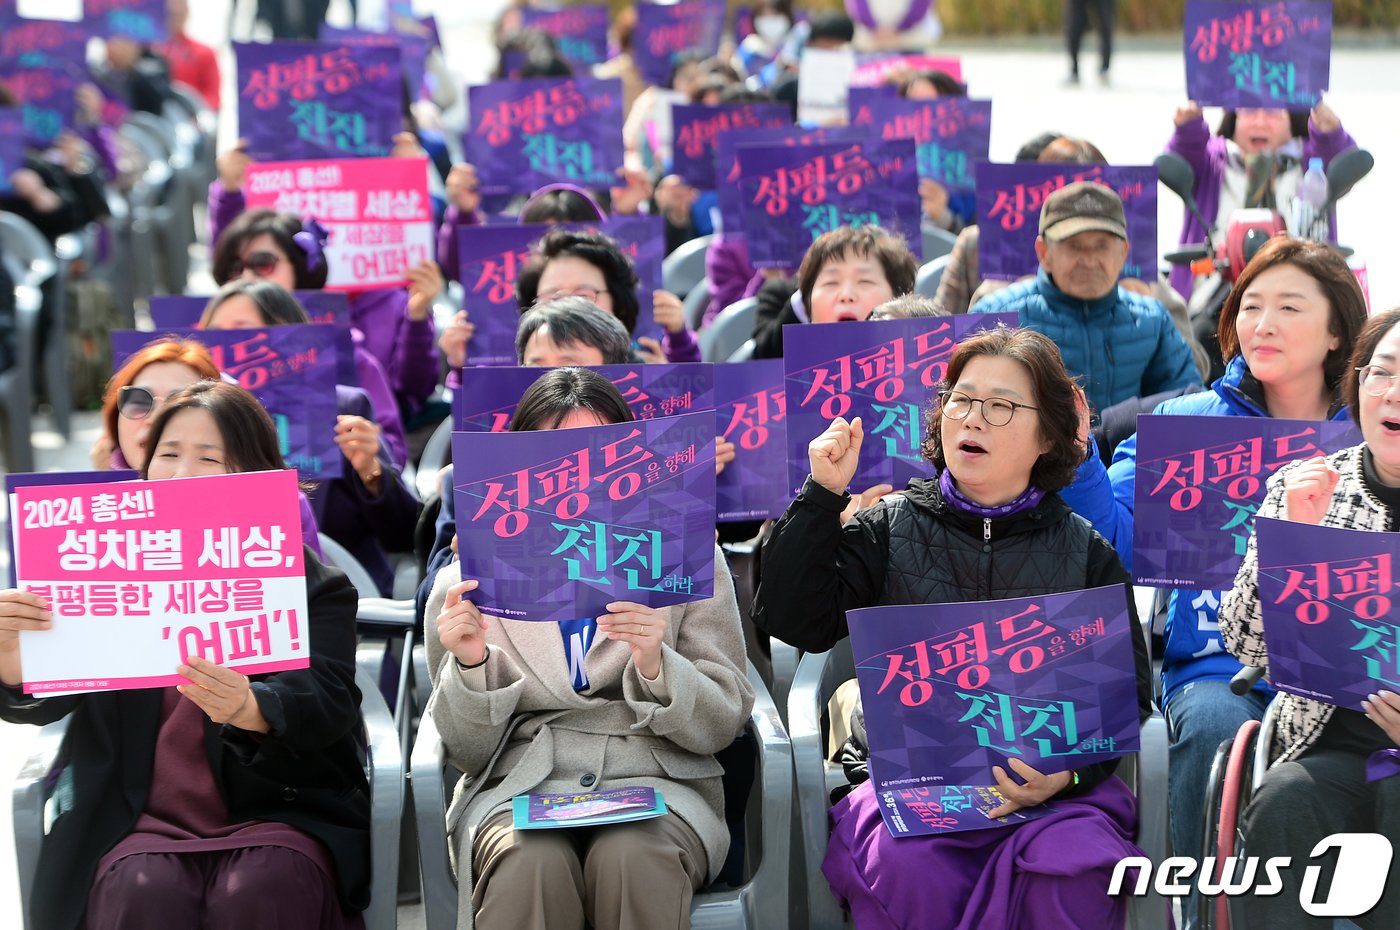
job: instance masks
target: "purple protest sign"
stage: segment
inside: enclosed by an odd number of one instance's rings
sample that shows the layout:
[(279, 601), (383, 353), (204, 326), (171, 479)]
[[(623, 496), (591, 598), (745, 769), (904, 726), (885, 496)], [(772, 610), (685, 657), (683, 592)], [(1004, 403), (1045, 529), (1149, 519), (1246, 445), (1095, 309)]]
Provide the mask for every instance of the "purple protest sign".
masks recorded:
[(723, 35), (726, 9), (723, 0), (683, 0), (673, 4), (637, 3), (635, 7), (637, 18), (632, 41), (632, 58), (645, 83), (665, 87), (670, 86), (676, 62), (687, 51), (700, 51), (706, 56), (716, 55)]
[(528, 192), (550, 183), (567, 182), (586, 187), (609, 188), (623, 162), (621, 81), (615, 79), (601, 80), (583, 77), (497, 81), (468, 88), (470, 121), (462, 143), (468, 159), (476, 166), (484, 194)]
[[(334, 437), (337, 409), (335, 386), (337, 372), (336, 327), (314, 324), (228, 330), (184, 330), (171, 334), (179, 338), (195, 340), (207, 346), (218, 369), (256, 396), (272, 417), (277, 428), (280, 450), (287, 465), (298, 470), (302, 478), (336, 478), (342, 474), (342, 456)], [(114, 331), (112, 337), (114, 371), (154, 337), (150, 332)]]
[(1228, 108), (1308, 109), (1316, 105), (1329, 84), (1333, 5), (1329, 2), (1232, 2), (1188, 0), (1185, 8), (1184, 41), (1188, 98), (1202, 105), (1216, 105)]
[(471, 366), (512, 366), (517, 364), (515, 338), (521, 313), (515, 290), (515, 283), (535, 241), (547, 231), (547, 227), (537, 226), (476, 225), (458, 227), (458, 279), (464, 288), (463, 306), (476, 329), (468, 348), (467, 363)]
[(856, 67), (851, 77), (851, 88), (862, 87), (894, 86), (890, 79), (901, 73), (912, 71), (941, 70), (957, 81), (962, 82), (961, 62), (959, 58), (947, 56), (933, 56), (895, 52), (858, 53)]
[(878, 100), (902, 100), (907, 98), (901, 97), (896, 86), (891, 84), (883, 84), (871, 87), (850, 87), (847, 98), (848, 114), (860, 113), (861, 109)]
[(724, 365), (722, 377), (717, 381), (715, 397), (721, 436), (735, 446), (735, 457), (717, 478), (717, 519), (720, 523), (768, 519), (782, 515), (790, 499), (787, 474), (786, 413), (783, 359), (770, 359)]
[(715, 140), (715, 173), (722, 227), (725, 235), (743, 237), (742, 219), (743, 199), (739, 189), (739, 166), (737, 150), (740, 145), (764, 143), (780, 143), (790, 145), (808, 145), (826, 142), (859, 142), (869, 134), (849, 127), (806, 129), (792, 126), (779, 129), (735, 129), (718, 131)]
[[(299, 290), (292, 293), (306, 311), (311, 323), (334, 324), (337, 328), (336, 351), (337, 385), (359, 386), (354, 353), (355, 349), (351, 329), (352, 325), (347, 295), (342, 292), (315, 290)], [(164, 331), (199, 328), (199, 323), (212, 296), (174, 295), (154, 295), (149, 298), (149, 310), (155, 330)]]
[(17, 19), (4, 24), (0, 32), (0, 60), (8, 63), (13, 60), (26, 67), (52, 66), (65, 64), (72, 68), (83, 69), (86, 65), (86, 50), (89, 34), (81, 23), (52, 20)]
[(654, 305), (653, 292), (662, 288), (662, 267), (665, 256), (664, 221), (660, 216), (614, 216), (597, 225), (596, 229), (612, 238), (624, 254), (631, 258), (639, 281), (637, 289), (639, 312), (632, 334), (634, 338), (646, 336), (659, 339), (663, 336), (663, 329), (653, 321)]
[(946, 373), (948, 361), (958, 343), (971, 332), (993, 329), (999, 324), (1018, 325), (1015, 313), (814, 324), (790, 324), (783, 329), (789, 495), (796, 496), (810, 471), (807, 444), (826, 430), (833, 418), (862, 416), (865, 432), (864, 451), (851, 485), (857, 492), (882, 483), (902, 490), (911, 478), (932, 476), (933, 468), (920, 450), (926, 433), (926, 414)]
[(133, 480), (139, 478), (139, 472), (131, 469), (113, 469), (105, 471), (23, 473), (10, 473), (5, 475), (4, 484), (9, 516), (9, 530), (6, 537), (10, 559), (7, 569), (8, 587), (16, 587), (16, 550), (15, 538), (22, 521), (22, 515), (16, 515), (16, 490), (21, 487), (44, 487), (109, 483)]
[(541, 30), (552, 37), (560, 54), (577, 67), (587, 68), (607, 61), (608, 44), (609, 8), (605, 5), (580, 5), (554, 10), (544, 10), (527, 7), (522, 10), (522, 27)]
[(910, 812), (931, 832), (993, 826), (984, 819), (974, 827), (944, 823), (937, 791), (944, 786), (995, 786), (992, 767), (1017, 757), (1042, 773), (1069, 771), (1138, 751), (1139, 725), (1132, 637), (1141, 635), (1130, 620), (1125, 590), (1121, 584), (1079, 591), (1013, 599), (949, 604), (872, 607), (847, 612), (852, 648), (868, 732), (870, 777), (877, 793), (929, 787), (935, 792)]
[(122, 37), (142, 44), (161, 43), (168, 39), (166, 0), (83, 0), (84, 22), (90, 24), (93, 34), (103, 38)]
[(0, 83), (15, 97), (22, 115), (24, 136), (29, 144), (39, 148), (48, 147), (63, 129), (75, 125), (76, 102), (75, 95), (78, 85), (88, 78), (74, 68), (62, 63), (38, 66), (23, 65), (18, 59), (0, 63)]
[(399, 49), (392, 47), (303, 42), (236, 43), (239, 135), (248, 140), (248, 152), (256, 162), (290, 161), (388, 156), (394, 136), (402, 127), (402, 82)]
[(512, 800), (513, 823), (514, 829), (541, 829), (600, 826), (609, 824), (631, 822), (665, 816), (667, 809), (664, 799), (654, 788), (634, 786), (595, 792), (517, 795)]
[(680, 176), (690, 185), (702, 190), (716, 190), (715, 144), (719, 133), (737, 129), (784, 129), (792, 126), (791, 110), (784, 104), (745, 103), (732, 105), (709, 106), (703, 105), (676, 105), (672, 107), (673, 147), (673, 163), (672, 172)]
[(1139, 416), (1133, 526), (1133, 570), (1135, 583), (1166, 587), (1212, 590), (1231, 589), (1253, 527), (1253, 516), (1265, 497), (1267, 479), (1286, 462), (1345, 449), (1362, 441), (1358, 428), (1349, 420), (1320, 422), (1254, 417), (1149, 416)]
[(607, 604), (623, 599), (658, 608), (714, 595), (714, 412), (708, 411), (652, 420), (565, 430), (453, 434), (454, 489), (462, 577), (480, 581), (471, 597), (483, 614), (516, 620), (559, 621), (604, 615)]
[(995, 819), (989, 816), (990, 812), (1004, 804), (1006, 800), (994, 786), (918, 785), (875, 791), (886, 828), (894, 838), (962, 832), (1009, 826), (1037, 819), (1055, 811), (1056, 806), (1048, 802)]
[(8, 194), (11, 190), (10, 178), (17, 171), (25, 166), (25, 139), (23, 111), (18, 108), (6, 107), (0, 109), (0, 193)]
[(417, 100), (423, 93), (425, 74), (425, 63), (431, 48), (428, 37), (398, 33), (379, 33), (361, 29), (336, 27), (322, 22), (318, 35), (320, 41), (327, 44), (362, 47), (381, 47), (398, 49), (400, 56), (400, 69), (412, 100)]
[(1155, 167), (1094, 165), (1073, 166), (1034, 163), (995, 164), (983, 161), (975, 166), (980, 272), (984, 279), (1015, 280), (1038, 272), (1038, 262), (1034, 248), (1041, 208), (1046, 198), (1056, 190), (1079, 181), (1095, 181), (1113, 189), (1123, 201), (1131, 251), (1120, 275), (1150, 281), (1157, 279), (1157, 176)]
[(897, 97), (859, 98), (848, 103), (851, 126), (869, 127), (883, 139), (907, 138), (914, 140), (918, 178), (935, 180), (953, 193), (972, 193), (976, 187), (972, 166), (988, 157), (992, 104), (990, 100), (974, 100), (964, 97), (946, 97), (933, 100), (910, 100)]
[(748, 243), (751, 263), (756, 267), (796, 267), (812, 242), (823, 234), (843, 226), (877, 225), (903, 236), (915, 256), (921, 255), (920, 206), (914, 143), (908, 138), (850, 143), (824, 143), (806, 146), (764, 144), (739, 146), (741, 219)]
[(1392, 567), (1400, 564), (1400, 544), (1395, 533), (1372, 532), (1262, 518), (1257, 521), (1258, 585), (1271, 683), (1280, 690), (1361, 712), (1361, 702), (1381, 689), (1400, 690), (1400, 626), (1391, 608), (1397, 583)]
[[(713, 409), (716, 405), (714, 366), (706, 363), (662, 363), (585, 366), (610, 380), (622, 394), (633, 414), (639, 421)], [(461, 384), (452, 396), (454, 430), (469, 432), (506, 432), (523, 393), (551, 368), (541, 367), (510, 367), (485, 370), (466, 368), (461, 370)]]

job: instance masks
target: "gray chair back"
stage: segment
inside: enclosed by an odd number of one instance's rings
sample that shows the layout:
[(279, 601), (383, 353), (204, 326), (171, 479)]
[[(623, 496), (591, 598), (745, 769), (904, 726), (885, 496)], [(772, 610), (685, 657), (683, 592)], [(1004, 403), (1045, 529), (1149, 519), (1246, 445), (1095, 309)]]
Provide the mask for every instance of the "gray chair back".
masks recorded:
[(746, 298), (731, 305), (715, 318), (709, 327), (702, 331), (699, 336), (702, 359), (707, 362), (722, 362), (728, 360), (753, 334), (753, 323), (756, 316), (758, 303), (757, 298)]

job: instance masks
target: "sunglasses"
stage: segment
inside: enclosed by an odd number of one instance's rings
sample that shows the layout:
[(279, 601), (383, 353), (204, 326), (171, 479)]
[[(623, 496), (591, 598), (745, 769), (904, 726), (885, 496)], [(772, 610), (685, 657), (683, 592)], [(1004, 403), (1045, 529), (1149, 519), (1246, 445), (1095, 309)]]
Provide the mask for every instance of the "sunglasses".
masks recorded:
[(238, 259), (233, 261), (230, 267), (230, 277), (238, 277), (242, 275), (245, 269), (252, 271), (257, 277), (265, 277), (271, 274), (283, 259), (274, 253), (267, 251), (258, 251), (251, 254), (244, 259)]
[(142, 387), (129, 385), (120, 389), (117, 401), (117, 408), (120, 415), (130, 420), (137, 421), (143, 420), (150, 416), (158, 404), (157, 400), (151, 391)]

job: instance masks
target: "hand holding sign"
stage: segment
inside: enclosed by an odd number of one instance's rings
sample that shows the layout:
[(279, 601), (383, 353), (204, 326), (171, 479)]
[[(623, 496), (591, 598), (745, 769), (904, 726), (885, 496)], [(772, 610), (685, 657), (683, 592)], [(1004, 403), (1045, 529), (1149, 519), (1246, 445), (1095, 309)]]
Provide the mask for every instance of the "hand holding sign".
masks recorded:
[(248, 167), (253, 161), (248, 152), (248, 143), (246, 139), (239, 139), (233, 148), (219, 155), (215, 162), (220, 182), (226, 191), (241, 190), (244, 184)]
[(249, 679), (241, 672), (224, 667), (197, 656), (190, 656), (185, 664), (180, 665), (176, 671), (190, 682), (177, 686), (176, 690), (199, 707), (214, 723), (233, 726), (249, 732), (268, 733), (272, 728), (264, 717), (252, 692)]
[(434, 301), (446, 288), (446, 282), (438, 265), (433, 261), (427, 260), (408, 270), (406, 276), (409, 283), (409, 297), (407, 307), (407, 315), (410, 320), (419, 321), (427, 319)]
[(0, 590), (0, 683), (12, 688), (18, 688), (22, 681), (19, 647), (19, 631), (44, 631), (52, 628), (52, 614), (48, 602), (38, 595), (14, 589)]
[(489, 622), (479, 612), (473, 602), (463, 598), (468, 593), (476, 589), (478, 581), (466, 579), (448, 588), (444, 608), (436, 620), (440, 643), (463, 665), (479, 665), (486, 657), (486, 631)]
[(1177, 109), (1174, 118), (1174, 125), (1179, 127), (1195, 120), (1203, 119), (1203, 113), (1201, 108), (1195, 101), (1188, 101), (1185, 105)]
[(856, 471), (864, 433), (860, 416), (847, 423), (845, 418), (837, 416), (826, 431), (809, 444), (808, 450), (812, 479), (837, 495), (845, 494)]
[(1316, 525), (1321, 523), (1329, 508), (1333, 492), (1341, 474), (1331, 467), (1324, 456), (1317, 456), (1289, 471), (1284, 478), (1285, 496), (1288, 520)]
[(1384, 731), (1387, 737), (1398, 746), (1400, 746), (1400, 696), (1390, 691), (1382, 690), (1362, 702), (1367, 717)]
[(1045, 802), (1069, 786), (1073, 776), (1068, 772), (1060, 772), (1049, 775), (1043, 774), (1019, 759), (1011, 757), (1008, 764), (1024, 780), (1024, 784), (1019, 784), (1009, 777), (1001, 766), (993, 766), (992, 771), (997, 783), (997, 789), (1006, 800), (1004, 804), (988, 812), (988, 817), (995, 818), (1006, 816), (1024, 808), (1034, 807)]
[(445, 181), (447, 199), (460, 213), (467, 214), (474, 213), (480, 205), (480, 182), (475, 167), (468, 163), (459, 163), (452, 167)]
[(653, 608), (631, 602), (615, 602), (607, 605), (609, 613), (597, 618), (599, 631), (605, 634), (609, 639), (621, 641), (631, 647), (633, 663), (645, 680), (654, 681), (661, 673), (661, 648), (668, 622), (667, 608)]
[(1339, 129), (1341, 124), (1339, 119), (1331, 108), (1324, 101), (1319, 101), (1312, 110), (1311, 118), (1320, 133), (1332, 133)]
[(475, 332), (475, 325), (470, 322), (468, 312), (460, 309), (454, 317), (452, 323), (444, 329), (439, 337), (438, 345), (450, 368), (462, 368), (466, 363), (468, 346)]

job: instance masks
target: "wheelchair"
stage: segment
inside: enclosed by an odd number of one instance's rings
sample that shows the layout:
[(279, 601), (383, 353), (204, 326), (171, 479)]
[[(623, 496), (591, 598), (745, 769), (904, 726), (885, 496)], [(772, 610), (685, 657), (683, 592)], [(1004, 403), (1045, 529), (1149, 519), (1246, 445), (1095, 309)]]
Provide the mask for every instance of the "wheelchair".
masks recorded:
[[(1201, 862), (1212, 857), (1216, 865), (1213, 879), (1220, 880), (1227, 858), (1241, 855), (1244, 847), (1243, 812), (1261, 785), (1269, 764), (1269, 750), (1277, 721), (1277, 701), (1270, 703), (1262, 721), (1249, 720), (1242, 724), (1235, 736), (1222, 742), (1216, 752), (1208, 777)], [(1244, 930), (1248, 923), (1241, 912), (1240, 900), (1220, 895), (1209, 897), (1199, 894), (1196, 898), (1198, 926), (1204, 930)], [(1267, 672), (1263, 667), (1245, 666), (1230, 682), (1231, 691), (1237, 695), (1245, 695)]]

